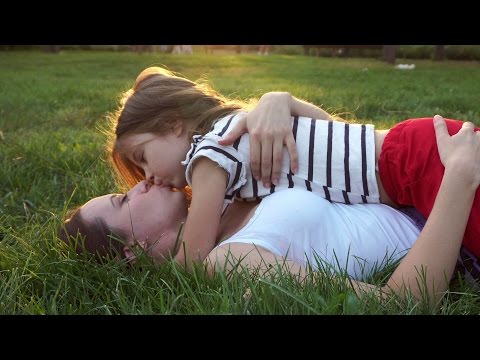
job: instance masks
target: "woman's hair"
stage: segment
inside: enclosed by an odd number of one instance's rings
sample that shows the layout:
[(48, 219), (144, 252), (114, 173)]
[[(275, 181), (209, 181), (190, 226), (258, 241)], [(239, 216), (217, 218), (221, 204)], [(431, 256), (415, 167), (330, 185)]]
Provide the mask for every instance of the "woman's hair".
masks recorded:
[(208, 133), (214, 121), (236, 111), (248, 109), (250, 106), (246, 103), (240, 101), (228, 99), (215, 91), (205, 82), (193, 82), (170, 71), (160, 67), (149, 67), (139, 74), (132, 88), (125, 92), (121, 98), (118, 110), (111, 115), (112, 129), (110, 136), (109, 149), (114, 169), (120, 177), (130, 187), (144, 179), (143, 170), (131, 162), (125, 155), (125, 149), (120, 148), (117, 140), (126, 135), (148, 133), (163, 135), (167, 133), (180, 123), (191, 135)]
[(119, 239), (125, 238), (125, 234), (123, 234), (119, 231), (108, 227), (104, 220), (97, 217), (93, 223), (87, 222), (83, 217), (81, 213), (81, 206), (70, 212), (66, 219), (58, 231), (58, 238), (65, 242), (66, 244), (75, 246), (75, 249), (78, 254), (89, 253), (94, 254), (98, 260), (108, 257), (115, 257), (119, 255), (124, 258), (123, 247), (124, 243)]

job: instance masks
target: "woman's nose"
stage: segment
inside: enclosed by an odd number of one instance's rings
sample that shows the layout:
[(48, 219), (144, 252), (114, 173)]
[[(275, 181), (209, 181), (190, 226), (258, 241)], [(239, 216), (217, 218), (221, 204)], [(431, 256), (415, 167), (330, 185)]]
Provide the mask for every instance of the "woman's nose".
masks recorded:
[(127, 196), (129, 199), (133, 199), (136, 195), (144, 193), (148, 191), (151, 185), (145, 180), (142, 180), (133, 187), (127, 192)]

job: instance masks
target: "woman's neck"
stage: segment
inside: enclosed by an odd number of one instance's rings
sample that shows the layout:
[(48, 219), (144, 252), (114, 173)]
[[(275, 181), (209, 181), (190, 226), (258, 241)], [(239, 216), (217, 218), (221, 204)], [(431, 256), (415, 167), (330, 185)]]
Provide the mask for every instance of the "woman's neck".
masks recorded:
[(260, 201), (244, 202), (235, 201), (229, 205), (222, 217), (220, 222), (219, 229), (217, 236), (217, 244), (221, 242), (232, 235), (240, 230), (250, 219), (253, 215)]

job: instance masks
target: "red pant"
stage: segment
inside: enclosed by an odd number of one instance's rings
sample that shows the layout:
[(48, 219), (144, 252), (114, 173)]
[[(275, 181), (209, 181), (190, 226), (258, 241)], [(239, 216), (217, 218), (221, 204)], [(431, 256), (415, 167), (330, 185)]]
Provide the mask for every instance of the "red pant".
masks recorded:
[[(439, 157), (432, 117), (406, 120), (394, 126), (385, 138), (378, 164), (380, 177), (387, 194), (400, 205), (408, 205), (413, 206), (427, 218), (430, 214), (444, 174), (444, 168)], [(463, 240), (463, 244), (478, 257), (480, 256), (480, 187), (476, 193), (474, 201)], [(446, 123), (450, 135), (457, 133), (462, 125), (462, 121), (446, 119)]]

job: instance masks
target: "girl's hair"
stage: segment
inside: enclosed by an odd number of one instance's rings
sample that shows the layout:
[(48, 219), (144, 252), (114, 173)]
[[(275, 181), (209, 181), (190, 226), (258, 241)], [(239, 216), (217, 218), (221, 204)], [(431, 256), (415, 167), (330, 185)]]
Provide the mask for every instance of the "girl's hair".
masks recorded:
[(193, 82), (170, 71), (160, 67), (149, 67), (141, 72), (136, 79), (134, 86), (123, 94), (118, 110), (111, 115), (112, 128), (109, 145), (109, 150), (114, 169), (129, 188), (145, 178), (143, 170), (132, 163), (125, 155), (125, 149), (121, 149), (116, 141), (125, 135), (147, 133), (153, 133), (157, 135), (163, 135), (169, 132), (180, 122), (191, 135), (207, 133), (215, 120), (219, 119), (233, 112), (250, 108), (249, 104), (236, 100), (230, 100), (215, 91), (205, 82)]
[(118, 238), (127, 238), (117, 230), (109, 228), (103, 219), (97, 217), (93, 223), (86, 222), (81, 213), (81, 206), (70, 212), (62, 225), (58, 231), (58, 238), (65, 242), (66, 244), (75, 246), (76, 254), (90, 253), (95, 255), (97, 260), (101, 261), (103, 258), (119, 256), (123, 258), (123, 242)]

